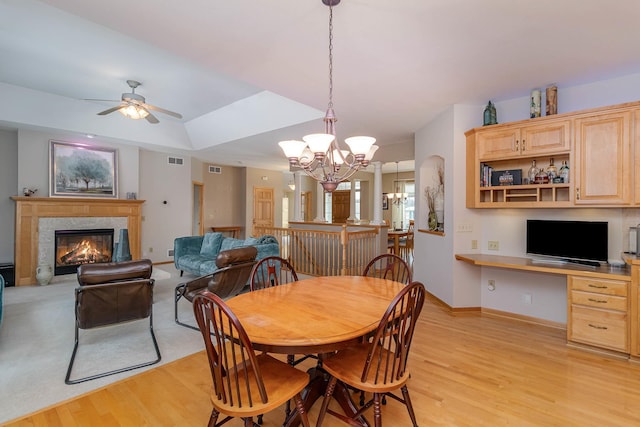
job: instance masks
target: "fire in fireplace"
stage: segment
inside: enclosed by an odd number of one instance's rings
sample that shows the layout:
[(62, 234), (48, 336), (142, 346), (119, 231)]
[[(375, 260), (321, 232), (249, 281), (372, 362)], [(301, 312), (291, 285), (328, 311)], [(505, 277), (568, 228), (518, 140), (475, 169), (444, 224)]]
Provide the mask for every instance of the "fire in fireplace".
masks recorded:
[(85, 229), (81, 230), (55, 230), (55, 263), (54, 274), (59, 275), (75, 273), (79, 265), (89, 263), (98, 263), (111, 262), (113, 253), (114, 229)]

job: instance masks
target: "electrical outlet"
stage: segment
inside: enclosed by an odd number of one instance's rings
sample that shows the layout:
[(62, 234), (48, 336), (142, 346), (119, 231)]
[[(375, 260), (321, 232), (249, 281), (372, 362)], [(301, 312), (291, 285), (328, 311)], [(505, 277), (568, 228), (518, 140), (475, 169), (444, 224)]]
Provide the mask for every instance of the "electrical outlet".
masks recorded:
[(488, 241), (488, 250), (495, 250), (495, 251), (499, 250), (499, 241)]
[(168, 249), (167, 252), (167, 256), (169, 257), (173, 257), (174, 255), (174, 249)]
[(471, 241), (471, 249), (478, 249), (478, 244), (477, 239), (476, 241), (475, 239)]
[(153, 247), (149, 247), (148, 252), (151, 253), (153, 252)]
[(490, 291), (494, 291), (496, 288), (495, 284), (495, 280), (491, 279), (489, 279), (488, 282), (488, 290)]
[(532, 295), (528, 293), (526, 293), (522, 295), (523, 303), (527, 305), (531, 305), (532, 303)]

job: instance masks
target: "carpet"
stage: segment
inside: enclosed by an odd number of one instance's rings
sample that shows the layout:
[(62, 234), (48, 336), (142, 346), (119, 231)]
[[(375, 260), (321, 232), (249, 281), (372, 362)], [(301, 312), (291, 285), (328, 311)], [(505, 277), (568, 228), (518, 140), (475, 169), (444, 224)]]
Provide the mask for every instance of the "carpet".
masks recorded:
[[(194, 277), (185, 275), (182, 279), (172, 265), (164, 264), (154, 267), (153, 275), (155, 279), (153, 312), (154, 330), (163, 359), (158, 364), (74, 385), (65, 385), (64, 380), (74, 343), (74, 289), (77, 285), (75, 275), (56, 276), (47, 286), (26, 286), (5, 288), (4, 303), (4, 319), (0, 332), (0, 423), (5, 422), (77, 396), (130, 376), (197, 352), (204, 348), (202, 338), (198, 332), (178, 325), (174, 322), (173, 299), (175, 285)], [(124, 324), (80, 331), (80, 343), (71, 379), (150, 360), (155, 356), (149, 332), (149, 320), (145, 319)], [(194, 322), (190, 304), (181, 300), (180, 317)]]

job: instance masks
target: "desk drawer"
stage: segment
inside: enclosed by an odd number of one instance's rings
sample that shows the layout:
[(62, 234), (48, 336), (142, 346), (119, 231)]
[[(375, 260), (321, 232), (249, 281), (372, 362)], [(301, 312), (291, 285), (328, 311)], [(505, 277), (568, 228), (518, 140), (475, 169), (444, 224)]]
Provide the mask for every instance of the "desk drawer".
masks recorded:
[(601, 310), (572, 305), (572, 316), (569, 333), (569, 340), (611, 349), (624, 352), (628, 352), (627, 334), (627, 315), (621, 312), (606, 310)]
[(627, 312), (627, 298), (623, 296), (619, 296), (580, 291), (578, 290), (571, 290), (571, 302), (574, 304), (604, 309), (615, 310), (623, 312)]
[(627, 296), (628, 292), (628, 282), (624, 281), (620, 281), (603, 279), (597, 279), (580, 276), (570, 276), (571, 289), (610, 295)]

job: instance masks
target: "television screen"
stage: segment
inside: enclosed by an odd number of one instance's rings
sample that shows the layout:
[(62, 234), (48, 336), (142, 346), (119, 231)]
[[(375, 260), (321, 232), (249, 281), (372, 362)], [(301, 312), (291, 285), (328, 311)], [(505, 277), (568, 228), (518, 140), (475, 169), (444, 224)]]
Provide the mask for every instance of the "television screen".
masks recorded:
[(534, 220), (527, 220), (526, 249), (527, 254), (558, 258), (567, 261), (608, 262), (608, 223), (595, 221)]

